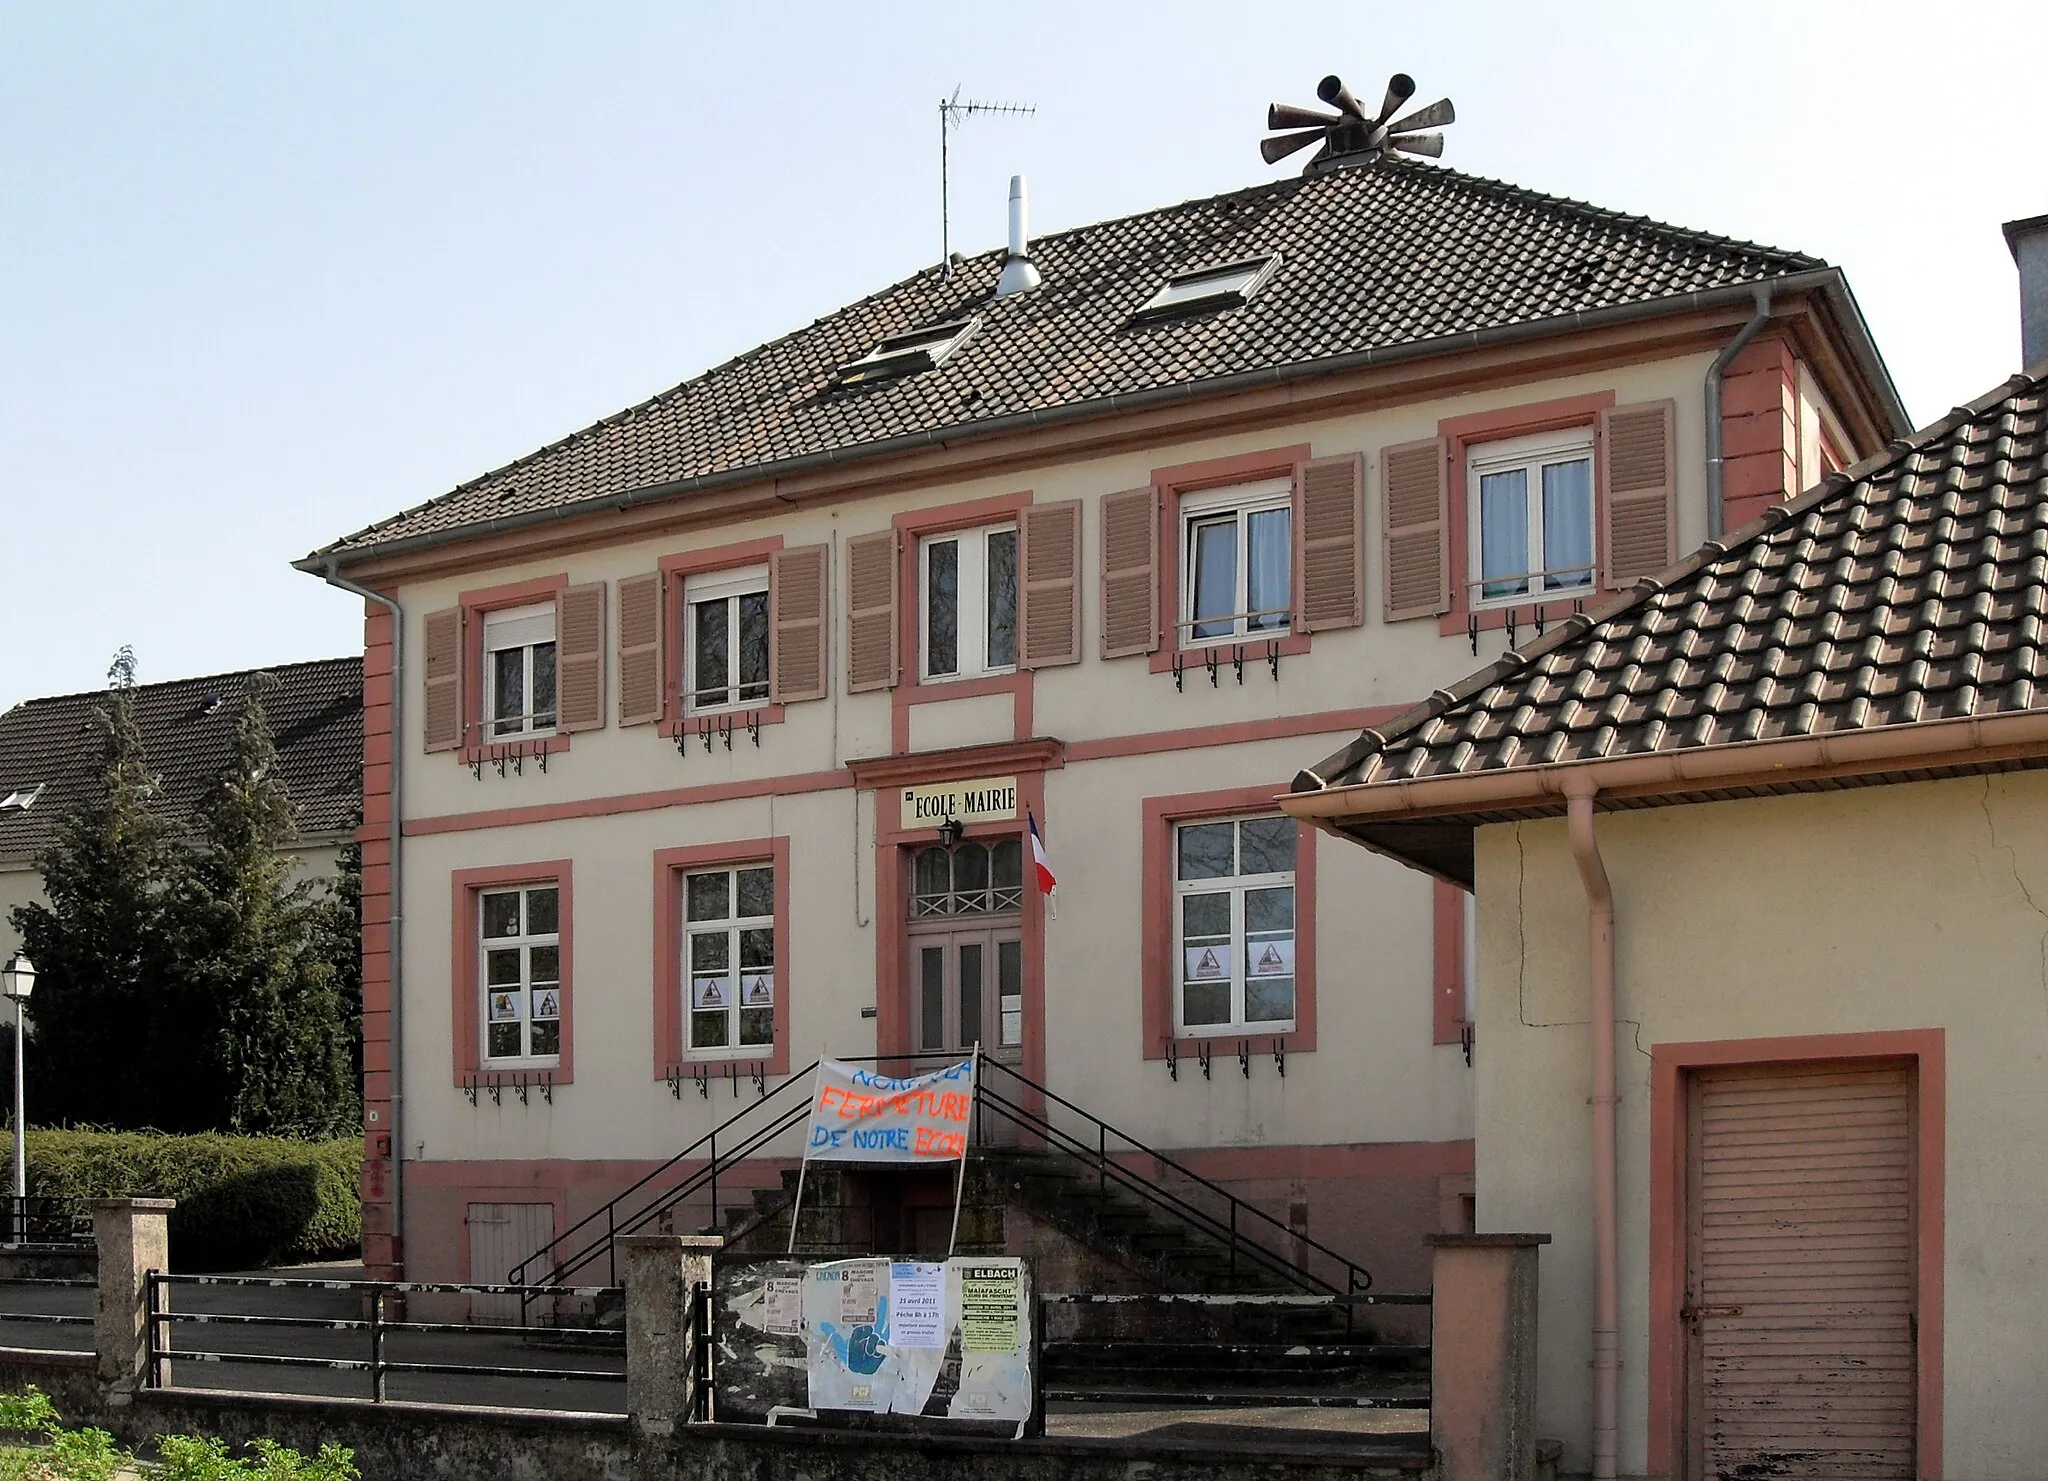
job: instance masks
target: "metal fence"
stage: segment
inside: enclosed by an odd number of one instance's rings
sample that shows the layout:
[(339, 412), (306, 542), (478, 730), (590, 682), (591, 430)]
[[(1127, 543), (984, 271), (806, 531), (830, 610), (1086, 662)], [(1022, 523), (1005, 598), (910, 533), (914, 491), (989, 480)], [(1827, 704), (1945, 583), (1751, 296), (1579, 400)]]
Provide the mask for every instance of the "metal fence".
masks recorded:
[(0, 1215), (0, 1235), (7, 1244), (90, 1247), (94, 1240), (92, 1215), (86, 1202), (78, 1199), (43, 1197), (17, 1197), (10, 1195), (5, 1198), (5, 1213)]
[[(512, 1407), (624, 1412), (624, 1332), (616, 1328), (536, 1328), (461, 1319), (430, 1320), (413, 1313), (445, 1307), (452, 1319), (471, 1297), (524, 1298), (538, 1293), (522, 1286), (187, 1275), (153, 1272), (148, 1276), (147, 1363), (151, 1386), (172, 1386), (176, 1365), (191, 1362), (266, 1370), (256, 1387), (384, 1399), (399, 1398)], [(545, 1299), (574, 1298), (618, 1306), (624, 1297), (620, 1287), (549, 1288)], [(336, 1389), (336, 1375), (364, 1375)], [(209, 1387), (239, 1386), (209, 1378)]]
[(71, 1352), (93, 1352), (94, 1296), (98, 1285), (95, 1279), (16, 1277), (0, 1278), (0, 1345)]

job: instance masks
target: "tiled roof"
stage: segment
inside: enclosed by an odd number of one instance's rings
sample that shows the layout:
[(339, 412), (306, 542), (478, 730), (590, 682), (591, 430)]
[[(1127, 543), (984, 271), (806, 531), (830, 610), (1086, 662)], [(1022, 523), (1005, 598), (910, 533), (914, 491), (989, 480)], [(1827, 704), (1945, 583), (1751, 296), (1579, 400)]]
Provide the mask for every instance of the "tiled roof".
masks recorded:
[[(277, 666), (267, 671), (279, 681), (265, 701), (284, 781), (296, 805), (298, 831), (309, 838), (335, 834), (353, 826), (361, 794), (363, 662), (354, 656)], [(19, 863), (31, 857), (55, 832), (63, 816), (91, 793), (102, 752), (94, 711), (106, 702), (104, 690), (26, 701), (0, 714), (0, 796), (41, 788), (31, 807), (0, 809), (0, 862)], [(237, 701), (248, 673), (234, 673), (136, 686), (133, 700), (149, 769), (162, 779), (154, 806), (175, 826), (188, 818), (228, 758)]]
[[(1043, 287), (993, 300), (1002, 252), (971, 257), (945, 281), (935, 266), (503, 468), (314, 553), (312, 560), (572, 509), (581, 503), (867, 449), (909, 436), (966, 435), (1012, 419), (1225, 378), (1722, 289), (1825, 267), (1818, 259), (1668, 226), (1419, 163), (1391, 159), (1374, 167), (1289, 179), (1049, 236), (1032, 244)], [(1277, 251), (1281, 266), (1249, 304), (1215, 313), (1133, 325), (1129, 318), (1174, 272)], [(888, 336), (973, 313), (983, 316), (980, 331), (936, 371), (858, 388), (833, 389), (834, 372)]]
[(2048, 709), (2048, 379), (2020, 378), (1769, 512), (1739, 532), (1513, 653), (1354, 742), (1297, 780), (1296, 790), (1509, 772), (1552, 764), (1597, 761)]

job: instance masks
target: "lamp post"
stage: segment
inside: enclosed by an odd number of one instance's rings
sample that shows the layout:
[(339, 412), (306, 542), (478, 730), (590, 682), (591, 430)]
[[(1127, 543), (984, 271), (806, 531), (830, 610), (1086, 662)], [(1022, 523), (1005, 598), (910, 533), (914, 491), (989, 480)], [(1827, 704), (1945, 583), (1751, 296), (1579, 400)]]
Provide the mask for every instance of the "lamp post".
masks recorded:
[(25, 1008), (33, 988), (36, 972), (27, 956), (17, 950), (0, 969), (0, 993), (13, 1007), (14, 1025), (13, 1190), (11, 1233), (16, 1243), (22, 1242), (25, 1231), (26, 1165), (25, 1136), (24, 1035)]

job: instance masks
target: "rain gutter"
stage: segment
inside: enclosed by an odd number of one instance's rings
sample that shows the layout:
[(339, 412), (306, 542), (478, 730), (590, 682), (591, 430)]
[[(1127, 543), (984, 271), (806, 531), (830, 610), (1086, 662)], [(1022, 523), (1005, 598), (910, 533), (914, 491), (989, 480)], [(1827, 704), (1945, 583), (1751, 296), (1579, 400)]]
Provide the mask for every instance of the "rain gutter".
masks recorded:
[(1615, 953), (1615, 914), (1612, 888), (1600, 852), (1594, 823), (1597, 786), (1582, 772), (1568, 781), (1569, 837), (1587, 899), (1589, 942), (1589, 1013), (1592, 1031), (1593, 1206), (1595, 1280), (1592, 1337), (1594, 1384), (1592, 1455), (1592, 1481), (1614, 1481), (1617, 1460), (1619, 1382), (1617, 1116)]
[(1724, 530), (1724, 456), (1722, 416), (1722, 395), (1723, 375), (1727, 368), (1771, 318), (1772, 284), (1767, 281), (1755, 288), (1755, 312), (1711, 363), (1705, 378), (1705, 438), (1707, 453), (1707, 531), (1709, 540), (1720, 540)]

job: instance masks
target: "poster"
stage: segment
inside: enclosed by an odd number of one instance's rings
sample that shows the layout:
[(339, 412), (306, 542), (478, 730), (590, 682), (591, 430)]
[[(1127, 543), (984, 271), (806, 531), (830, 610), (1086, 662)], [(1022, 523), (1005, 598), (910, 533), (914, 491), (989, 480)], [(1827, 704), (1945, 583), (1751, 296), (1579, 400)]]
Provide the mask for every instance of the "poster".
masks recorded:
[(741, 1004), (747, 1008), (759, 1008), (772, 1007), (774, 1000), (773, 973), (757, 972), (742, 975)]
[(719, 1010), (730, 1006), (730, 980), (724, 977), (693, 977), (693, 1008), (700, 1010)]
[(944, 1349), (946, 1337), (945, 1305), (946, 1267), (943, 1263), (895, 1263), (890, 1269), (890, 1304), (894, 1343), (905, 1349)]
[(887, 1305), (888, 1259), (858, 1259), (813, 1266), (805, 1274), (802, 1297), (806, 1344), (809, 1408), (881, 1413), (889, 1412), (901, 1366), (891, 1348)]
[(864, 1068), (823, 1058), (818, 1064), (805, 1157), (823, 1160), (923, 1163), (964, 1159), (974, 1095), (974, 1068), (972, 1059), (914, 1079), (893, 1079)]
[(1246, 946), (1247, 960), (1247, 975), (1254, 978), (1269, 977), (1288, 977), (1293, 975), (1295, 948), (1293, 936), (1263, 941), (1248, 941)]
[(842, 1270), (839, 1289), (839, 1319), (848, 1330), (864, 1324), (874, 1325), (880, 1314), (882, 1283), (888, 1271), (871, 1263), (848, 1263)]
[(1018, 1351), (1020, 1320), (1018, 1297), (1022, 1270), (1015, 1262), (963, 1264), (960, 1274), (961, 1295), (960, 1322), (963, 1353), (1005, 1353)]
[(490, 997), (490, 1021), (494, 1023), (515, 1021), (519, 1018), (518, 1007), (518, 994), (511, 992), (491, 992)]
[(802, 1279), (790, 1277), (771, 1277), (765, 1283), (761, 1326), (772, 1335), (799, 1335), (802, 1331)]
[(537, 1021), (551, 1021), (558, 1020), (560, 1016), (559, 989), (550, 988), (536, 992), (534, 998), (532, 1018)]
[(1227, 948), (1215, 946), (1184, 946), (1184, 979), (1193, 982), (1223, 980), (1228, 977)]

